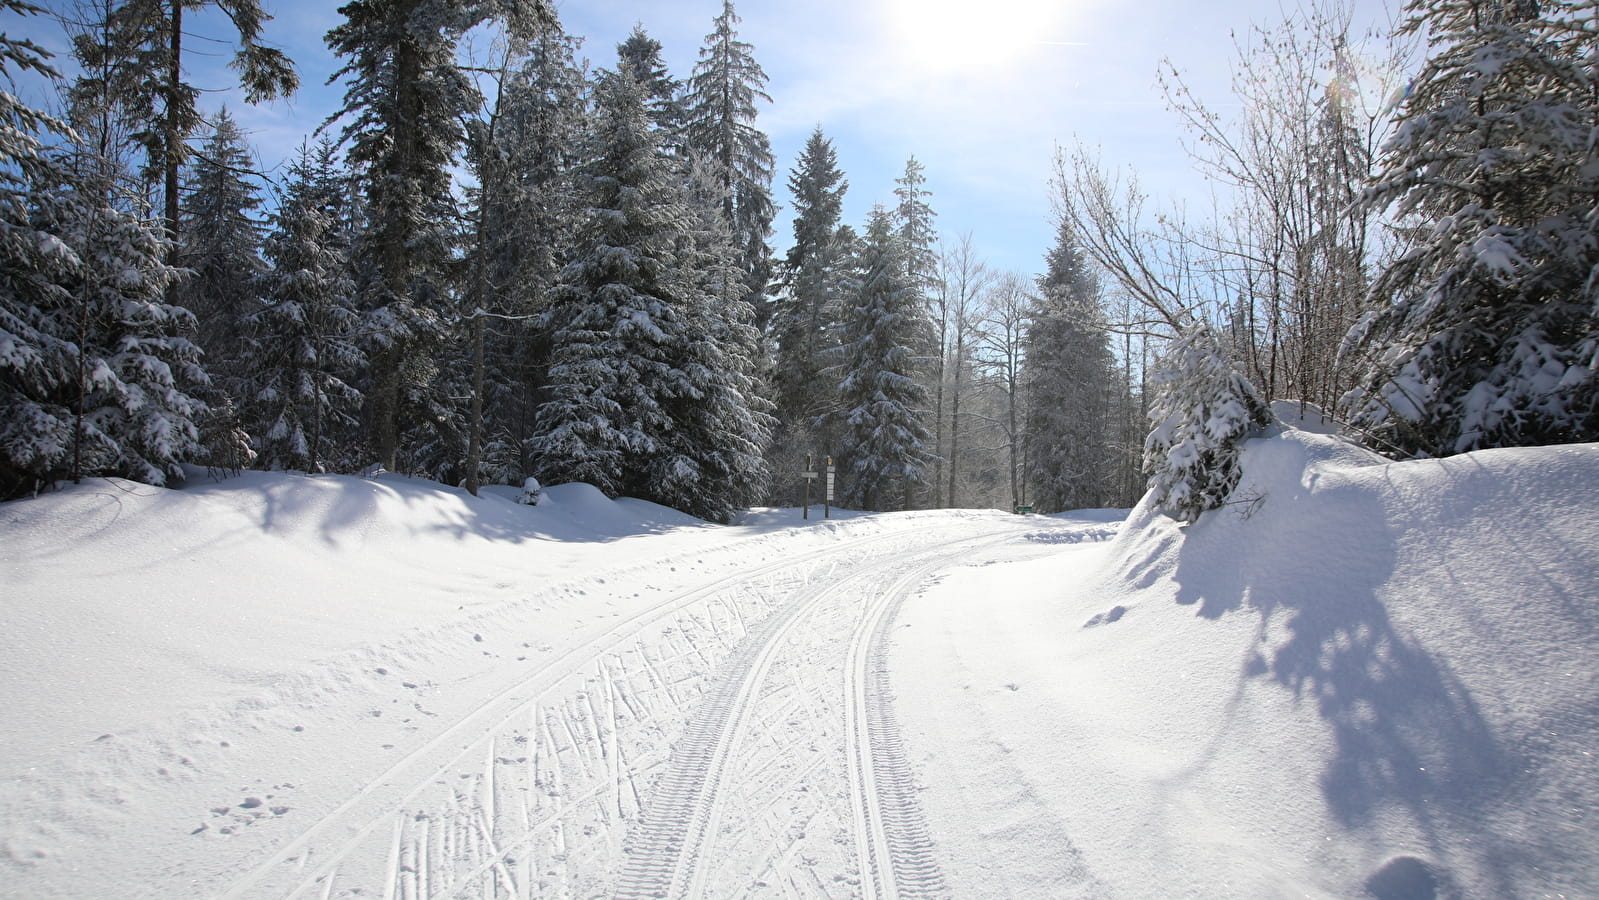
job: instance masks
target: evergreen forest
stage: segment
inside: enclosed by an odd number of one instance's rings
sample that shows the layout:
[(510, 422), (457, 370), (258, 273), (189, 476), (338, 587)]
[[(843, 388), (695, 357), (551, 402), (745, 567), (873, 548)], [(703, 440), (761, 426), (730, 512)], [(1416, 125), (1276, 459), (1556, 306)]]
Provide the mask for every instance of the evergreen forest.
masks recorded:
[[(2, 0), (0, 10), (70, 34), (71, 60), (57, 60), (31, 39), (0, 34), (0, 67), (13, 87), (24, 77), (50, 85), (49, 103), (0, 90), (0, 499), (26, 497), (84, 477), (117, 476), (162, 486), (204, 469), (411, 474), (465, 487), (582, 482), (724, 523), (749, 506), (800, 504), (806, 468), (834, 463), (840, 506), (868, 510), (979, 506), (1052, 512), (1154, 501), (1184, 521), (1229, 502), (1238, 444), (1270, 423), (1272, 401), (1298, 401), (1365, 445), (1398, 459), (1599, 439), (1599, 9), (1596, 0), (1411, 0), (1390, 29), (1361, 33), (1335, 2), (1315, 2), (1239, 35), (1232, 97), (1201, 97), (1174, 66), (1161, 72), (1162, 91), (1189, 127), (1194, 165), (1227, 193), (1207, 212), (1164, 210), (1081, 141), (1060, 146), (1051, 191), (1056, 236), (1035, 277), (989, 266), (968, 235), (939, 232), (936, 175), (913, 156), (865, 221), (844, 221), (849, 180), (823, 122), (784, 169), (758, 119), (771, 102), (765, 73), (730, 0), (710, 22), (693, 71), (672, 72), (644, 24), (592, 66), (549, 0), (348, 0), (325, 39), (341, 69), (306, 73), (267, 40), (263, 0), (94, 0), (64, 13)], [(340, 85), (343, 105), (284, 166), (265, 174), (235, 117), (185, 78), (185, 13), (222, 9), (237, 87), (251, 104), (293, 96), (304, 79)], [(1389, 54), (1379, 67), (1349, 49), (1357, 43)]]

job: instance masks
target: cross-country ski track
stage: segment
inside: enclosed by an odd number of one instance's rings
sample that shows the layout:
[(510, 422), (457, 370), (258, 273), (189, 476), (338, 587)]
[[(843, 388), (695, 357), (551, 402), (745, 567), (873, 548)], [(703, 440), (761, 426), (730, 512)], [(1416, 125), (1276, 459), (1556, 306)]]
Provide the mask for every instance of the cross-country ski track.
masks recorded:
[(941, 569), (972, 563), (984, 546), (1022, 543), (1025, 533), (1084, 526), (997, 516), (930, 520), (904, 530), (845, 537), (830, 546), (756, 565), (737, 564), (729, 574), (687, 586), (618, 620), (456, 716), (313, 822), (285, 839), (220, 893), (225, 898), (660, 897), (780, 896), (889, 898), (947, 895), (894, 719), (883, 645), (896, 609)]

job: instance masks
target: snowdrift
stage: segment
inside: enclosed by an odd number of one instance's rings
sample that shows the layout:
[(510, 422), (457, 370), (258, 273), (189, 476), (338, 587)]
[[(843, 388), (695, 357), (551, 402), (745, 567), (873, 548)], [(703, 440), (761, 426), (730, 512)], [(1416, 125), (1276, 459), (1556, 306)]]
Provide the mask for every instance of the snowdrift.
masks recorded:
[[(1236, 502), (1184, 528), (1145, 505), (1134, 510), (1113, 542), (1013, 566), (1009, 582), (990, 567), (950, 579), (930, 600), (926, 619), (910, 615), (892, 663), (907, 669), (896, 683), (926, 741), (980, 749), (958, 764), (936, 749), (928, 755), (928, 792), (934, 830), (950, 849), (956, 894), (1024, 896), (1449, 897), (1599, 896), (1599, 538), (1599, 445), (1488, 451), (1435, 461), (1390, 462), (1329, 435), (1278, 426), (1246, 446)], [(991, 599), (979, 629), (952, 609), (975, 593)], [(940, 647), (937, 633), (965, 622), (964, 652)], [(987, 789), (1010, 797), (1003, 807), (972, 799)]]

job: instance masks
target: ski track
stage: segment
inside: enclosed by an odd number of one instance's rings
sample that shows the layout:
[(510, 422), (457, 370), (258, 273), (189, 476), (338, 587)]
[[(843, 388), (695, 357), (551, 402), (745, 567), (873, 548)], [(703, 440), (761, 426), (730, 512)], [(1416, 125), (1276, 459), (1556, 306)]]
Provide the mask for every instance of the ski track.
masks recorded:
[(624, 619), (484, 701), (380, 774), (216, 895), (225, 898), (381, 898), (692, 897), (763, 895), (801, 898), (946, 896), (893, 713), (885, 663), (886, 628), (899, 606), (938, 569), (960, 564), (982, 546), (1025, 538), (1015, 525), (961, 525), (870, 535), (723, 577), (664, 599)]
[[(914, 783), (892, 715), (883, 656), (885, 626), (897, 608), (930, 574), (994, 539), (975, 542), (968, 536), (954, 541), (928, 542), (852, 570), (836, 580), (800, 591), (749, 638), (726, 665), (690, 724), (626, 848), (630, 855), (613, 895), (620, 898), (720, 896), (768, 889), (786, 896), (942, 896), (946, 893), (915, 795)], [(796, 833), (790, 816), (772, 815), (791, 791), (826, 793), (831, 782), (837, 791), (847, 783), (848, 803), (796, 817), (807, 824), (823, 812), (855, 837), (853, 858), (834, 859), (834, 877), (819, 883), (820, 892), (781, 883), (788, 868), (771, 859), (791, 860), (804, 850), (805, 826)], [(769, 727), (796, 712), (794, 694), (819, 693), (845, 714), (841, 732), (844, 760), (833, 760), (832, 778), (818, 777), (828, 759), (814, 759), (801, 773), (783, 770), (790, 746), (763, 747), (779, 729)], [(798, 670), (792, 687), (771, 677), (774, 666), (787, 657)], [(800, 622), (812, 627), (800, 630), (820, 639), (820, 654), (791, 638)], [(821, 686), (803, 683), (842, 658), (846, 664)], [(729, 871), (734, 861), (754, 861), (743, 869), (771, 875), (779, 884)], [(822, 620), (849, 625), (842, 635), (817, 626)], [(739, 836), (762, 835), (767, 842), (742, 840)], [(723, 822), (731, 813), (737, 827)]]

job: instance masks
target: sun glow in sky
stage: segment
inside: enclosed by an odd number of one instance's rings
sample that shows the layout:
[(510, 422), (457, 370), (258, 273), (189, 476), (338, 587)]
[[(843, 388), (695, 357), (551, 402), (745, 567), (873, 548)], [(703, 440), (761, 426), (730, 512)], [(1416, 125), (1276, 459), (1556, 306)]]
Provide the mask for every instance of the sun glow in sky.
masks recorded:
[(884, 29), (896, 50), (897, 60), (924, 74), (956, 74), (1000, 68), (1050, 43), (1066, 43), (1065, 27), (1070, 17), (1070, 4), (1057, 0), (982, 0), (976, 4), (966, 0), (886, 0), (883, 4)]

